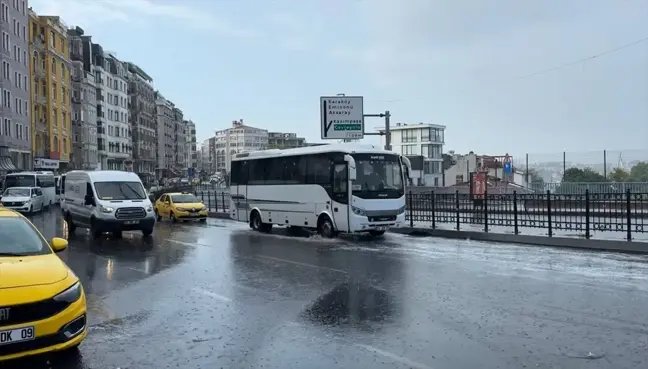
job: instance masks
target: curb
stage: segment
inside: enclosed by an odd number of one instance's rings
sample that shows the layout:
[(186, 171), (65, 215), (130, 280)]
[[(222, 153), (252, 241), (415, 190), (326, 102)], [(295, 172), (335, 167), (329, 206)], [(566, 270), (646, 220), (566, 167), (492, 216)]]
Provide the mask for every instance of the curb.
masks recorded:
[(521, 235), (467, 231), (446, 230), (419, 228), (396, 228), (390, 229), (390, 232), (418, 237), (438, 237), (452, 239), (468, 239), (482, 241), (501, 243), (515, 243), (529, 245), (555, 247), (588, 250), (606, 251), (639, 254), (648, 254), (648, 243), (644, 242), (631, 242), (619, 240), (600, 240), (560, 237), (535, 236), (531, 235)]
[[(388, 231), (392, 233), (403, 234), (415, 237), (435, 237), (464, 240), (468, 239), (491, 242), (502, 243), (514, 243), (528, 245), (588, 250), (606, 251), (639, 254), (648, 254), (648, 242), (631, 242), (619, 240), (609, 240), (572, 238), (564, 237), (554, 237), (527, 235), (521, 235), (467, 231), (446, 230), (423, 228), (415, 228), (406, 227), (402, 228), (393, 228)], [(217, 219), (230, 219), (229, 213), (223, 212), (209, 212), (209, 217)]]
[(229, 213), (223, 212), (211, 212), (211, 210), (208, 214), (209, 219), (210, 218), (223, 219), (230, 219), (230, 217)]

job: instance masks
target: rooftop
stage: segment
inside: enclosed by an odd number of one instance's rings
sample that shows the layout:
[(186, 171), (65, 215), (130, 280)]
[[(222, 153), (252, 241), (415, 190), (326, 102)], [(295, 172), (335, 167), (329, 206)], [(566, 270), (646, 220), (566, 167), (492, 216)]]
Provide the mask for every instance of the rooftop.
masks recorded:
[[(390, 126), (390, 130), (408, 130), (412, 129), (433, 128), (442, 129), (444, 130), (447, 126), (428, 123), (416, 123), (412, 124), (404, 123), (396, 123)], [(375, 129), (380, 132), (384, 132), (385, 131), (384, 127), (376, 127)]]

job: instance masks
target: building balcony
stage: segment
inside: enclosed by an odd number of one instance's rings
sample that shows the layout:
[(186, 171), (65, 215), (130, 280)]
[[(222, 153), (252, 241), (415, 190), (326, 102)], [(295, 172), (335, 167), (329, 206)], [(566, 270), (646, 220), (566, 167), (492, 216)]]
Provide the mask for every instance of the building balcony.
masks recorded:
[(36, 120), (35, 127), (38, 133), (39, 132), (46, 132), (48, 131), (46, 121), (43, 119), (38, 119), (40, 120)]
[(38, 65), (34, 65), (33, 70), (34, 75), (37, 79), (41, 79), (46, 77), (46, 73), (44, 68), (43, 67)]
[(42, 34), (41, 34), (34, 36), (32, 39), (32, 46), (36, 49), (41, 51), (45, 49), (44, 35)]
[(44, 106), (48, 105), (47, 104), (47, 100), (45, 96), (41, 95), (37, 95), (34, 100), (36, 104)]
[(74, 47), (70, 48), (70, 59), (73, 60), (82, 61), (83, 59), (83, 53), (81, 49), (80, 51), (80, 48), (79, 48)]

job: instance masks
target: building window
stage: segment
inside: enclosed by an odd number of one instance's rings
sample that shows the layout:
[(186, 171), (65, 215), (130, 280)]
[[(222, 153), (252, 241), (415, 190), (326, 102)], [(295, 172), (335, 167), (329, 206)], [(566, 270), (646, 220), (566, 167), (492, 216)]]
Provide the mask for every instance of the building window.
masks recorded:
[(7, 32), (3, 32), (2, 35), (3, 35), (3, 39), (2, 41), (3, 45), (3, 49), (8, 52), (10, 52), (11, 48), (10, 47), (10, 36)]
[(402, 154), (407, 156), (410, 155), (416, 155), (416, 146), (414, 145), (403, 145), (402, 148)]
[(9, 18), (8, 13), (8, 6), (4, 3), (1, 4), (2, 19), (3, 21), (8, 22)]
[(409, 129), (407, 130), (401, 130), (401, 138), (403, 143), (408, 143), (415, 142), (417, 141), (416, 130)]
[(56, 45), (56, 37), (54, 31), (50, 31), (50, 46), (55, 47)]

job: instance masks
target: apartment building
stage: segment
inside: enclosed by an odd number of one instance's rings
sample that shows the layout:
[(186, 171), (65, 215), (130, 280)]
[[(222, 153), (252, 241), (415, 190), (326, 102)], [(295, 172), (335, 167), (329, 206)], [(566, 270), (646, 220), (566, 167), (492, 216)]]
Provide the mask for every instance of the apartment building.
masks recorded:
[(174, 106), (173, 110), (174, 138), (173, 152), (174, 156), (174, 164), (175, 171), (185, 177), (187, 173), (187, 168), (185, 160), (186, 131), (186, 128), (183, 111)]
[[(210, 174), (216, 173), (217, 166), (216, 165), (217, 162), (216, 157), (216, 137), (212, 137), (203, 141), (201, 148), (201, 170), (202, 170)], [(223, 164), (223, 170), (224, 168), (224, 162)]]
[(174, 134), (175, 130), (174, 115), (173, 111), (175, 107), (173, 103), (165, 98), (158, 90), (155, 93), (156, 118), (157, 130), (156, 134), (157, 144), (157, 153), (156, 178), (158, 179), (171, 176), (175, 164), (174, 157)]
[(269, 132), (266, 130), (245, 125), (242, 119), (231, 122), (233, 127), (215, 132), (215, 172), (225, 172), (229, 173), (230, 169), (231, 157), (234, 154), (247, 151), (265, 150), (268, 146)]
[(196, 128), (195, 123), (190, 120), (185, 122), (186, 132), (185, 159), (188, 170), (188, 175), (192, 177), (197, 175), (198, 167), (198, 159), (196, 143)]
[(53, 170), (59, 169), (64, 171), (68, 168), (72, 151), (71, 106), (71, 66), (67, 26), (58, 16), (48, 16), (38, 15), (31, 11), (30, 16), (31, 49), (33, 66), (32, 71), (34, 93), (32, 99), (34, 141), (33, 147), (36, 157), (34, 169)]
[[(415, 185), (428, 186), (441, 186), (443, 182), (442, 165), (443, 160), (442, 156), (444, 141), (444, 132), (446, 127), (441, 125), (422, 123), (414, 124), (398, 123), (394, 126), (390, 127), (392, 151), (408, 156), (423, 156), (423, 175)], [(385, 129), (377, 129), (382, 133)], [(383, 143), (384, 145), (384, 136), (382, 136)]]
[(101, 170), (123, 170), (132, 171), (132, 133), (129, 125), (128, 96), (126, 77), (126, 69), (123, 64), (113, 53), (107, 52), (98, 44), (92, 44), (92, 50), (95, 62), (95, 75), (97, 102), (97, 126), (99, 161)]
[(30, 85), (29, 52), (29, 35), (28, 31), (29, 21), (27, 1), (12, 0), (1, 2), (1, 12), (2, 46), (0, 50), (0, 57), (2, 65), (2, 72), (0, 76), (0, 88), (2, 95), (2, 103), (0, 107), (0, 175), (16, 169), (29, 169), (33, 166), (31, 151), (32, 147), (31, 130)]
[(68, 30), (68, 34), (71, 64), (71, 84), (72, 94), (71, 98), (72, 120), (72, 154), (70, 162), (73, 169), (94, 170), (99, 168), (97, 141), (97, 109), (96, 86), (92, 53), (92, 43), (91, 36), (85, 36), (82, 28), (76, 27)]
[(297, 137), (297, 133), (270, 132), (268, 135), (268, 148), (271, 149), (275, 148), (278, 149), (283, 149), (303, 147), (306, 146), (306, 142), (305, 138), (301, 137)]
[(157, 145), (157, 127), (155, 93), (153, 85), (153, 79), (138, 66), (130, 62), (126, 63), (127, 71), (129, 107), (130, 111), (130, 122), (132, 133), (133, 151), (134, 171), (144, 177), (150, 177), (149, 180), (154, 179), (157, 157), (156, 147)]

